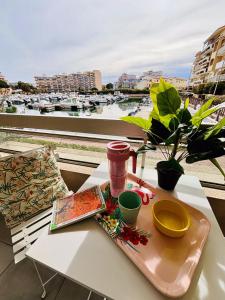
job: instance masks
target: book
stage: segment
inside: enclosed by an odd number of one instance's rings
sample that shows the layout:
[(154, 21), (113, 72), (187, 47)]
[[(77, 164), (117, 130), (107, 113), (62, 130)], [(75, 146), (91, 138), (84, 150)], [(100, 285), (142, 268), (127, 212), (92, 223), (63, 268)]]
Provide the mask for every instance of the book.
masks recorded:
[(103, 212), (106, 208), (105, 202), (100, 188), (98, 185), (92, 187), (81, 192), (75, 193), (62, 199), (56, 200), (53, 204), (53, 211), (52, 218), (50, 226), (50, 230), (53, 231), (59, 228), (61, 228), (74, 223), (93, 216), (98, 213)]

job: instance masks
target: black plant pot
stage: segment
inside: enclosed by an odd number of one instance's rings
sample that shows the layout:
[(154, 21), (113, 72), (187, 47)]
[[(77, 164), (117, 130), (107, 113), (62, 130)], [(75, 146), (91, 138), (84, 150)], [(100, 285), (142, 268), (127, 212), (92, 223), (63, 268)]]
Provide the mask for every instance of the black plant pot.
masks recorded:
[(161, 161), (157, 163), (157, 167), (156, 167), (158, 174), (158, 185), (162, 188), (166, 190), (173, 191), (180, 177), (183, 173), (183, 172), (182, 168), (179, 172), (177, 169), (170, 168), (172, 167), (168, 164), (168, 161)]

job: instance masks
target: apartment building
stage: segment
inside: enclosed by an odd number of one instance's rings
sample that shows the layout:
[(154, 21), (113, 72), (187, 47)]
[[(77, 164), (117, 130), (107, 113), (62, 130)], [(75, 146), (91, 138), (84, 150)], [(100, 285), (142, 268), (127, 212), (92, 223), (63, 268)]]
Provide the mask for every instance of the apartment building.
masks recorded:
[[(10, 88), (0, 88), (0, 96), (7, 96), (11, 94), (12, 93), (12, 89)], [(8, 82), (4, 75), (0, 72), (0, 80), (2, 80), (8, 83)], [(0, 103), (0, 110), (2, 113), (3, 108), (2, 104), (4, 103)]]
[(35, 78), (36, 85), (38, 89), (44, 92), (62, 92), (85, 91), (89, 91), (94, 88), (97, 88), (99, 91), (102, 90), (102, 79), (101, 72), (98, 70), (92, 70), (94, 71), (81, 72), (69, 74), (65, 74), (50, 76), (37, 76), (33, 77)]
[(175, 89), (181, 90), (185, 89), (187, 86), (187, 79), (176, 77), (172, 77), (168, 76), (170, 77), (164, 77), (165, 80), (170, 83), (174, 86), (177, 88)]
[(132, 75), (125, 73), (123, 73), (118, 79), (118, 80), (115, 84), (115, 88), (117, 89), (122, 88), (126, 88), (124, 89), (128, 88), (129, 90), (129, 88), (133, 89), (135, 86), (137, 81), (137, 77), (136, 75)]
[(138, 89), (142, 90), (144, 89), (148, 89), (151, 85), (153, 83), (158, 83), (161, 77), (162, 77), (167, 81), (175, 86), (179, 90), (183, 89), (187, 87), (187, 80), (182, 78), (175, 77), (169, 76), (164, 76), (162, 71), (154, 71), (150, 70), (150, 71), (143, 72), (141, 76), (126, 74), (128, 73), (123, 73), (118, 79), (118, 80), (115, 84), (115, 89), (123, 88)]
[(157, 83), (159, 82), (161, 77), (165, 79), (165, 80), (173, 85), (179, 90), (185, 89), (187, 86), (187, 80), (182, 78), (167, 76), (163, 76), (159, 75), (161, 76), (157, 76), (149, 77), (149, 76), (142, 78), (143, 79), (138, 82), (137, 81), (136, 88), (139, 89), (145, 89), (150, 87), (152, 83)]
[(2, 73), (0, 71), (0, 80), (7, 81)]
[(117, 82), (115, 84), (115, 88), (121, 88), (140, 89), (144, 89), (149, 87), (149, 83), (152, 78), (160, 78), (161, 75), (162, 77), (162, 71), (154, 71), (150, 70), (150, 71), (143, 72), (140, 76), (124, 73), (119, 77)]
[(222, 26), (212, 33), (204, 43), (203, 50), (196, 53), (195, 58), (192, 69), (192, 72), (190, 80), (190, 85), (193, 86), (205, 83), (220, 81), (225, 81), (225, 26)]
[(138, 89), (145, 89), (149, 88), (152, 81), (156, 80), (158, 82), (160, 78), (161, 76), (162, 78), (163, 72), (161, 71), (154, 71), (150, 70), (150, 71), (143, 72), (142, 74), (137, 81), (136, 84), (135, 88)]

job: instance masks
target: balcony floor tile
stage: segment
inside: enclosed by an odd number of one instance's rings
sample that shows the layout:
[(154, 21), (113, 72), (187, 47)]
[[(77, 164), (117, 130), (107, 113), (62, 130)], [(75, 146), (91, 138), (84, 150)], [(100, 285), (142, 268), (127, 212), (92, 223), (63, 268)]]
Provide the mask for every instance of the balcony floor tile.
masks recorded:
[[(9, 267), (0, 277), (0, 299), (9, 300), (39, 300), (42, 293), (42, 291), (39, 280), (31, 260), (25, 259), (17, 264), (12, 263)], [(51, 281), (50, 281), (46, 288), (47, 292), (47, 299), (50, 300), (56, 299), (56, 297), (62, 285), (64, 279), (60, 276), (58, 276)], [(53, 273), (53, 272), (44, 267), (39, 267), (41, 273), (45, 278), (49, 278)]]
[[(56, 300), (79, 300), (83, 299), (86, 300), (89, 294), (89, 291), (85, 288), (69, 280), (65, 279), (65, 280), (61, 289), (56, 298)], [(103, 298), (98, 296), (93, 293), (90, 299), (91, 300), (102, 300)]]
[(0, 242), (3, 242), (9, 245), (12, 245), (11, 237), (10, 235), (10, 231), (5, 224), (3, 216), (0, 213)]
[[(1, 276), (8, 266), (13, 262), (13, 258), (12, 247), (1, 242), (0, 243), (0, 276)], [(0, 299), (2, 299), (1, 296)]]

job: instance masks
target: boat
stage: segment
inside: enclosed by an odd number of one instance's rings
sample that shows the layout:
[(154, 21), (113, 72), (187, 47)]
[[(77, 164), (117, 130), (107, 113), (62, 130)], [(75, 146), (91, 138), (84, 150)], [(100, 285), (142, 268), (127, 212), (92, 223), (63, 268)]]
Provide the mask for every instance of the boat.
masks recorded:
[(41, 100), (38, 105), (38, 108), (41, 113), (47, 112), (51, 112), (55, 110), (55, 106), (52, 104), (45, 100)]
[(95, 104), (95, 105), (106, 104), (110, 102), (108, 98), (106, 96), (102, 95), (94, 95), (89, 97), (89, 102)]
[(91, 114), (90, 110), (87, 110), (85, 114), (85, 116), (91, 116)]
[(92, 103), (88, 100), (84, 100), (82, 101), (83, 107), (83, 109), (87, 109), (92, 108), (95, 106), (95, 103)]
[(13, 99), (9, 101), (12, 103), (10, 104), (15, 105), (24, 105), (24, 101), (20, 99)]
[(117, 103), (121, 103), (126, 101), (130, 98), (126, 95), (120, 95), (118, 99), (117, 97)]
[(45, 100), (40, 100), (39, 102), (31, 103), (30, 102), (27, 106), (28, 109), (38, 109), (41, 113), (46, 112), (51, 112), (55, 110), (55, 106), (52, 104)]
[(62, 107), (62, 110), (67, 110), (76, 111), (83, 108), (83, 104), (76, 98), (67, 98), (67, 99), (60, 102), (60, 106)]

